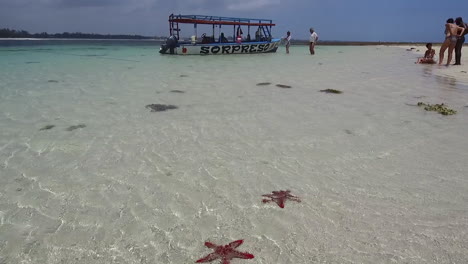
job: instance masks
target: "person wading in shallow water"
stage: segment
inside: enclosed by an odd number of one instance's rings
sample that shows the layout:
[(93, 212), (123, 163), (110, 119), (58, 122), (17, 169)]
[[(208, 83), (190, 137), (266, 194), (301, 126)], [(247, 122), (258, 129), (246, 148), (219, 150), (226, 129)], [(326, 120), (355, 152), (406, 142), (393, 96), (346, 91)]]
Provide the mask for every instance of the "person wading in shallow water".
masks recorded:
[(318, 40), (318, 36), (316, 32), (315, 32), (313, 28), (310, 28), (310, 32), (311, 34), (309, 42), (309, 47), (311, 55), (313, 55), (315, 54), (314, 47), (315, 49), (315, 44), (316, 44)]
[(461, 36), (459, 37), (455, 46), (455, 64), (453, 65), (461, 65), (461, 60), (462, 52), (461, 54), (462, 47), (465, 41), (465, 35), (468, 34), (468, 24), (464, 23), (461, 17), (457, 17), (455, 20), (456, 25), (465, 29), (461, 32)]
[(283, 39), (285, 39), (286, 49), (286, 53), (289, 54), (289, 49), (291, 42), (290, 44), (291, 39), (291, 35), (290, 31), (288, 31), (286, 37)]

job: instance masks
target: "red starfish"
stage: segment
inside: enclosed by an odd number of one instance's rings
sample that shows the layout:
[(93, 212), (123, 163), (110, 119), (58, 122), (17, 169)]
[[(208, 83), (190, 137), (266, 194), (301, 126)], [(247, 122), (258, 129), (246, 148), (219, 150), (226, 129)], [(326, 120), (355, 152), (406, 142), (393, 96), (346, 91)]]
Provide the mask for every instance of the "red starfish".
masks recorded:
[(280, 208), (284, 208), (285, 206), (285, 201), (288, 200), (296, 201), (297, 202), (301, 202), (301, 200), (297, 197), (290, 194), (291, 191), (287, 190), (285, 191), (282, 190), (278, 191), (273, 191), (272, 194), (266, 194), (261, 196), (267, 197), (270, 199), (263, 199), (262, 202), (265, 203), (272, 202), (276, 202)]
[(237, 240), (232, 242), (227, 245), (217, 245), (210, 242), (205, 242), (205, 246), (209, 248), (214, 249), (214, 252), (196, 261), (196, 263), (204, 263), (213, 261), (217, 259), (221, 259), (223, 264), (229, 264), (233, 258), (250, 259), (254, 258), (253, 254), (236, 251), (235, 248), (239, 247), (243, 242), (243, 240)]

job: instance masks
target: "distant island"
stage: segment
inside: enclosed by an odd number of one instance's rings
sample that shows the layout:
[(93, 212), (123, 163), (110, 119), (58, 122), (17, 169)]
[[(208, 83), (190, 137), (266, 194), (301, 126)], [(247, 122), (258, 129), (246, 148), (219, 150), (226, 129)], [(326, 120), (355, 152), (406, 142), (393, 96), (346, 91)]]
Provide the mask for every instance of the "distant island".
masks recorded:
[[(27, 38), (50, 39), (79, 39), (121, 40), (154, 40), (163, 41), (168, 37), (161, 37), (155, 36), (153, 37), (137, 35), (131, 35), (117, 34), (119, 35), (107, 34), (81, 33), (82, 32), (69, 33), (69, 32), (50, 34), (45, 32), (32, 34), (24, 30), (15, 30), (4, 28), (0, 30), (0, 39), (5, 38)], [(341, 46), (349, 45), (354, 46), (381, 45), (411, 45), (424, 44), (426, 43), (412, 42), (386, 42), (364, 41), (332, 41), (322, 40), (318, 42), (319, 45), (332, 46), (336, 45)], [(291, 45), (307, 45), (309, 44), (308, 40), (293, 40)], [(232, 40), (232, 36), (227, 38)]]
[(2, 28), (4, 29), (0, 29), (0, 38), (38, 38), (45, 39), (49, 38), (70, 39), (134, 39), (139, 40), (152, 39), (156, 39), (159, 37), (152, 37), (137, 35), (125, 35), (121, 34), (117, 35), (107, 34), (82, 33), (81, 32), (69, 33), (69, 32), (50, 34), (45, 32), (32, 34), (27, 31), (23, 30), (14, 30), (6, 28)]

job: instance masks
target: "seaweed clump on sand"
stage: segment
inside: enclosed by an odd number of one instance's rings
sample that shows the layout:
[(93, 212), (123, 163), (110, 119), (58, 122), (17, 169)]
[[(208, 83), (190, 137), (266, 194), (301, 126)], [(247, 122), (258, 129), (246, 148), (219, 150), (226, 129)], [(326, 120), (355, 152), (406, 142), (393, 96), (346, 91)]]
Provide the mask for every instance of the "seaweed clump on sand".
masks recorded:
[(320, 90), (320, 92), (328, 93), (339, 94), (343, 93), (342, 91), (334, 89), (327, 89), (323, 90)]
[(45, 130), (49, 130), (55, 127), (55, 125), (47, 125), (43, 127), (39, 130), (41, 131)]
[(146, 108), (151, 109), (151, 112), (159, 112), (173, 109), (177, 109), (179, 107), (172, 105), (155, 104), (145, 105)]
[(71, 126), (66, 129), (67, 131), (71, 131), (82, 128), (84, 128), (87, 126), (84, 124), (81, 124), (77, 125)]
[(292, 88), (292, 86), (280, 84), (276, 84), (277, 87), (282, 88)]
[(260, 86), (266, 86), (272, 84), (269, 82), (261, 82), (263, 83), (258, 83), (255, 85)]
[(422, 102), (418, 102), (417, 106), (422, 106), (427, 111), (435, 111), (443, 115), (453, 115), (457, 113), (457, 111), (446, 107), (443, 103), (441, 104), (436, 104), (432, 105), (430, 104), (426, 104)]

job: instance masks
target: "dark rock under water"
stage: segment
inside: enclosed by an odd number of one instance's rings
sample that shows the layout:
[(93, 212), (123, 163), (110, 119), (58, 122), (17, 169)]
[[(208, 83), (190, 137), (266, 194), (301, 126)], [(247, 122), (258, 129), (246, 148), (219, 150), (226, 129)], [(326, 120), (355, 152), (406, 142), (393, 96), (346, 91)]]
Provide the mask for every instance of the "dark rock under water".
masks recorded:
[(150, 104), (145, 106), (146, 108), (151, 109), (151, 112), (159, 112), (169, 110), (176, 109), (179, 107), (172, 105), (154, 104)]
[(71, 131), (82, 128), (84, 128), (87, 126), (84, 124), (81, 124), (77, 125), (71, 126), (66, 129), (67, 131)]
[(292, 86), (280, 84), (276, 84), (277, 87), (282, 88), (292, 88)]
[(38, 131), (49, 130), (55, 127), (55, 125), (47, 125), (43, 127)]
[(266, 86), (272, 84), (269, 82), (261, 82), (263, 83), (258, 83), (255, 85), (260, 86)]
[(327, 89), (323, 90), (320, 90), (320, 92), (328, 93), (339, 94), (343, 93), (342, 91), (334, 89)]
[(176, 93), (185, 93), (185, 91), (177, 90), (172, 90), (169, 92)]

